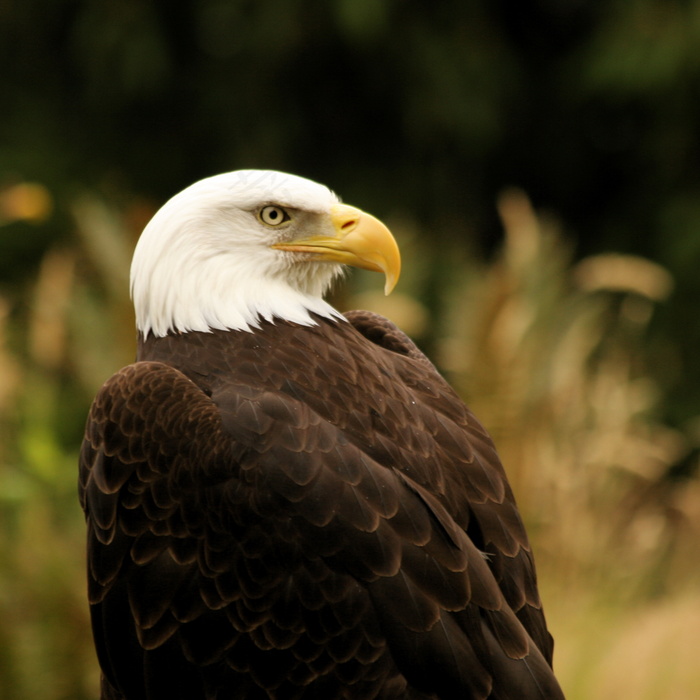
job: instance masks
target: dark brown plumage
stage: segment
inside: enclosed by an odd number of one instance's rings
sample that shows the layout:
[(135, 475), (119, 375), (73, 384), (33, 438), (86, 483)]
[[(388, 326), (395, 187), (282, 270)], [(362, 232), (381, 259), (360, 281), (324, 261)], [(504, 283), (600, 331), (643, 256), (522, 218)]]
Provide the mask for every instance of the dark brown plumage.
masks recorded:
[(344, 320), (322, 297), (344, 264), (383, 272), (390, 292), (400, 275), (400, 253), (392, 234), (378, 219), (340, 202), (328, 188), (296, 176), (266, 171), (235, 171), (199, 181), (168, 201), (145, 227), (133, 255), (131, 286), (140, 338), (137, 362), (114, 375), (98, 393), (89, 415), (81, 457), (80, 490), (88, 527), (88, 586), (96, 648), (103, 673), (102, 700), (337, 700), (562, 698), (551, 670), (552, 644), (541, 609), (530, 548), (507, 481), (490, 438), (438, 373), (405, 335), (382, 317), (356, 311)]
[(80, 463), (80, 491), (88, 525), (89, 594), (96, 648), (104, 676), (104, 700), (200, 700), (456, 698), (563, 698), (551, 669), (552, 643), (542, 612), (530, 546), (504, 472), (489, 436), (428, 360), (400, 330), (378, 315), (353, 311), (346, 322), (318, 317), (316, 326), (264, 321), (259, 330), (174, 333), (140, 340), (137, 362), (116, 373), (101, 389), (90, 411)]

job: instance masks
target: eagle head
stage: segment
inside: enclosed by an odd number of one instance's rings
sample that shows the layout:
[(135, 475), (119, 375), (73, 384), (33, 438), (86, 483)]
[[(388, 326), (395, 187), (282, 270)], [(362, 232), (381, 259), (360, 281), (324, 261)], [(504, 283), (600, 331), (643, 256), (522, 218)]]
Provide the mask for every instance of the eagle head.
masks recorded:
[(252, 330), (263, 319), (273, 322), (276, 318), (307, 325), (315, 323), (312, 314), (327, 317), (341, 317), (322, 297), (345, 264), (385, 273), (385, 293), (394, 288), (400, 272), (400, 256), (396, 242), (384, 224), (361, 210), (345, 205), (327, 187), (303, 178), (275, 171), (241, 170), (206, 178), (190, 186), (166, 202), (146, 226), (136, 246), (131, 267), (131, 290), (139, 332), (160, 337), (172, 332), (209, 331), (213, 329)]

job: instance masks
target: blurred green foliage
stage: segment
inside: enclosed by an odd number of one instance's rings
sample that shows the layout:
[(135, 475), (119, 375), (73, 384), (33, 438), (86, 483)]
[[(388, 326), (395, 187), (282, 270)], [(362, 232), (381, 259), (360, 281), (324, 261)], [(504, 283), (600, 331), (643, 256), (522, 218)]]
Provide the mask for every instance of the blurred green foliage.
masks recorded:
[(133, 319), (127, 295), (127, 263), (140, 230), (162, 200), (202, 176), (242, 167), (279, 168), (317, 179), (390, 223), (402, 246), (406, 269), (397, 293), (382, 301), (370, 275), (357, 274), (335, 300), (341, 306), (370, 306), (390, 316), (420, 340), (494, 433), (533, 537), (550, 621), (557, 640), (556, 666), (571, 699), (626, 697), (681, 700), (700, 696), (700, 677), (689, 655), (700, 618), (696, 545), (700, 527), (699, 467), (700, 327), (693, 315), (700, 284), (695, 268), (700, 255), (700, 0), (552, 0), (424, 3), (417, 0), (197, 0), (27, 0), (21, 3), (0, 2), (0, 618), (0, 698), (64, 700), (96, 697), (97, 678), (84, 597), (83, 528), (75, 494), (76, 458), (87, 406), (99, 384), (133, 356)]

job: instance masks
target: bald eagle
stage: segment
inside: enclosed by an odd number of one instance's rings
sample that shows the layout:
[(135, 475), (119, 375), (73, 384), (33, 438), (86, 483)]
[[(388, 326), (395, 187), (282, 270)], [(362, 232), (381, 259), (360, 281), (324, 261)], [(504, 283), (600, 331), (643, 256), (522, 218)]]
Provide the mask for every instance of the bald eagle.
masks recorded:
[(338, 313), (322, 296), (347, 264), (385, 273), (387, 293), (399, 277), (400, 255), (390, 231), (374, 217), (344, 204), (326, 187), (296, 176), (269, 171), (237, 171), (201, 180), (166, 202), (145, 228), (134, 253), (130, 280), (138, 331), (137, 360), (106, 381), (91, 406), (80, 458), (80, 497), (87, 521), (88, 589), (94, 640), (101, 669), (103, 700), (426, 699), (563, 698), (551, 669), (552, 643), (542, 610), (531, 549), (507, 479), (489, 435), (416, 345), (387, 319), (368, 312)]

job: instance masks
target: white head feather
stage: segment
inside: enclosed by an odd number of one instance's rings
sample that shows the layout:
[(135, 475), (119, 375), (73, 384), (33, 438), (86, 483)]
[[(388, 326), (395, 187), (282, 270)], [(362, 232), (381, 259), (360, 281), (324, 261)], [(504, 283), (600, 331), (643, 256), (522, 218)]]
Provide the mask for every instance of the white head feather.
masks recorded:
[(291, 253), (270, 248), (271, 244), (280, 241), (280, 232), (264, 224), (257, 215), (265, 205), (278, 205), (296, 212), (292, 226), (314, 229), (329, 225), (330, 210), (339, 200), (327, 187), (300, 177), (273, 171), (240, 170), (200, 180), (173, 197), (159, 210), (145, 228), (135, 249), (131, 269), (131, 289), (138, 331), (160, 337), (170, 332), (208, 331), (212, 329), (251, 330), (259, 325), (259, 319), (283, 319), (305, 325), (315, 324), (311, 313), (330, 318), (344, 318), (321, 298), (343, 267), (339, 264), (307, 261), (301, 266)]

